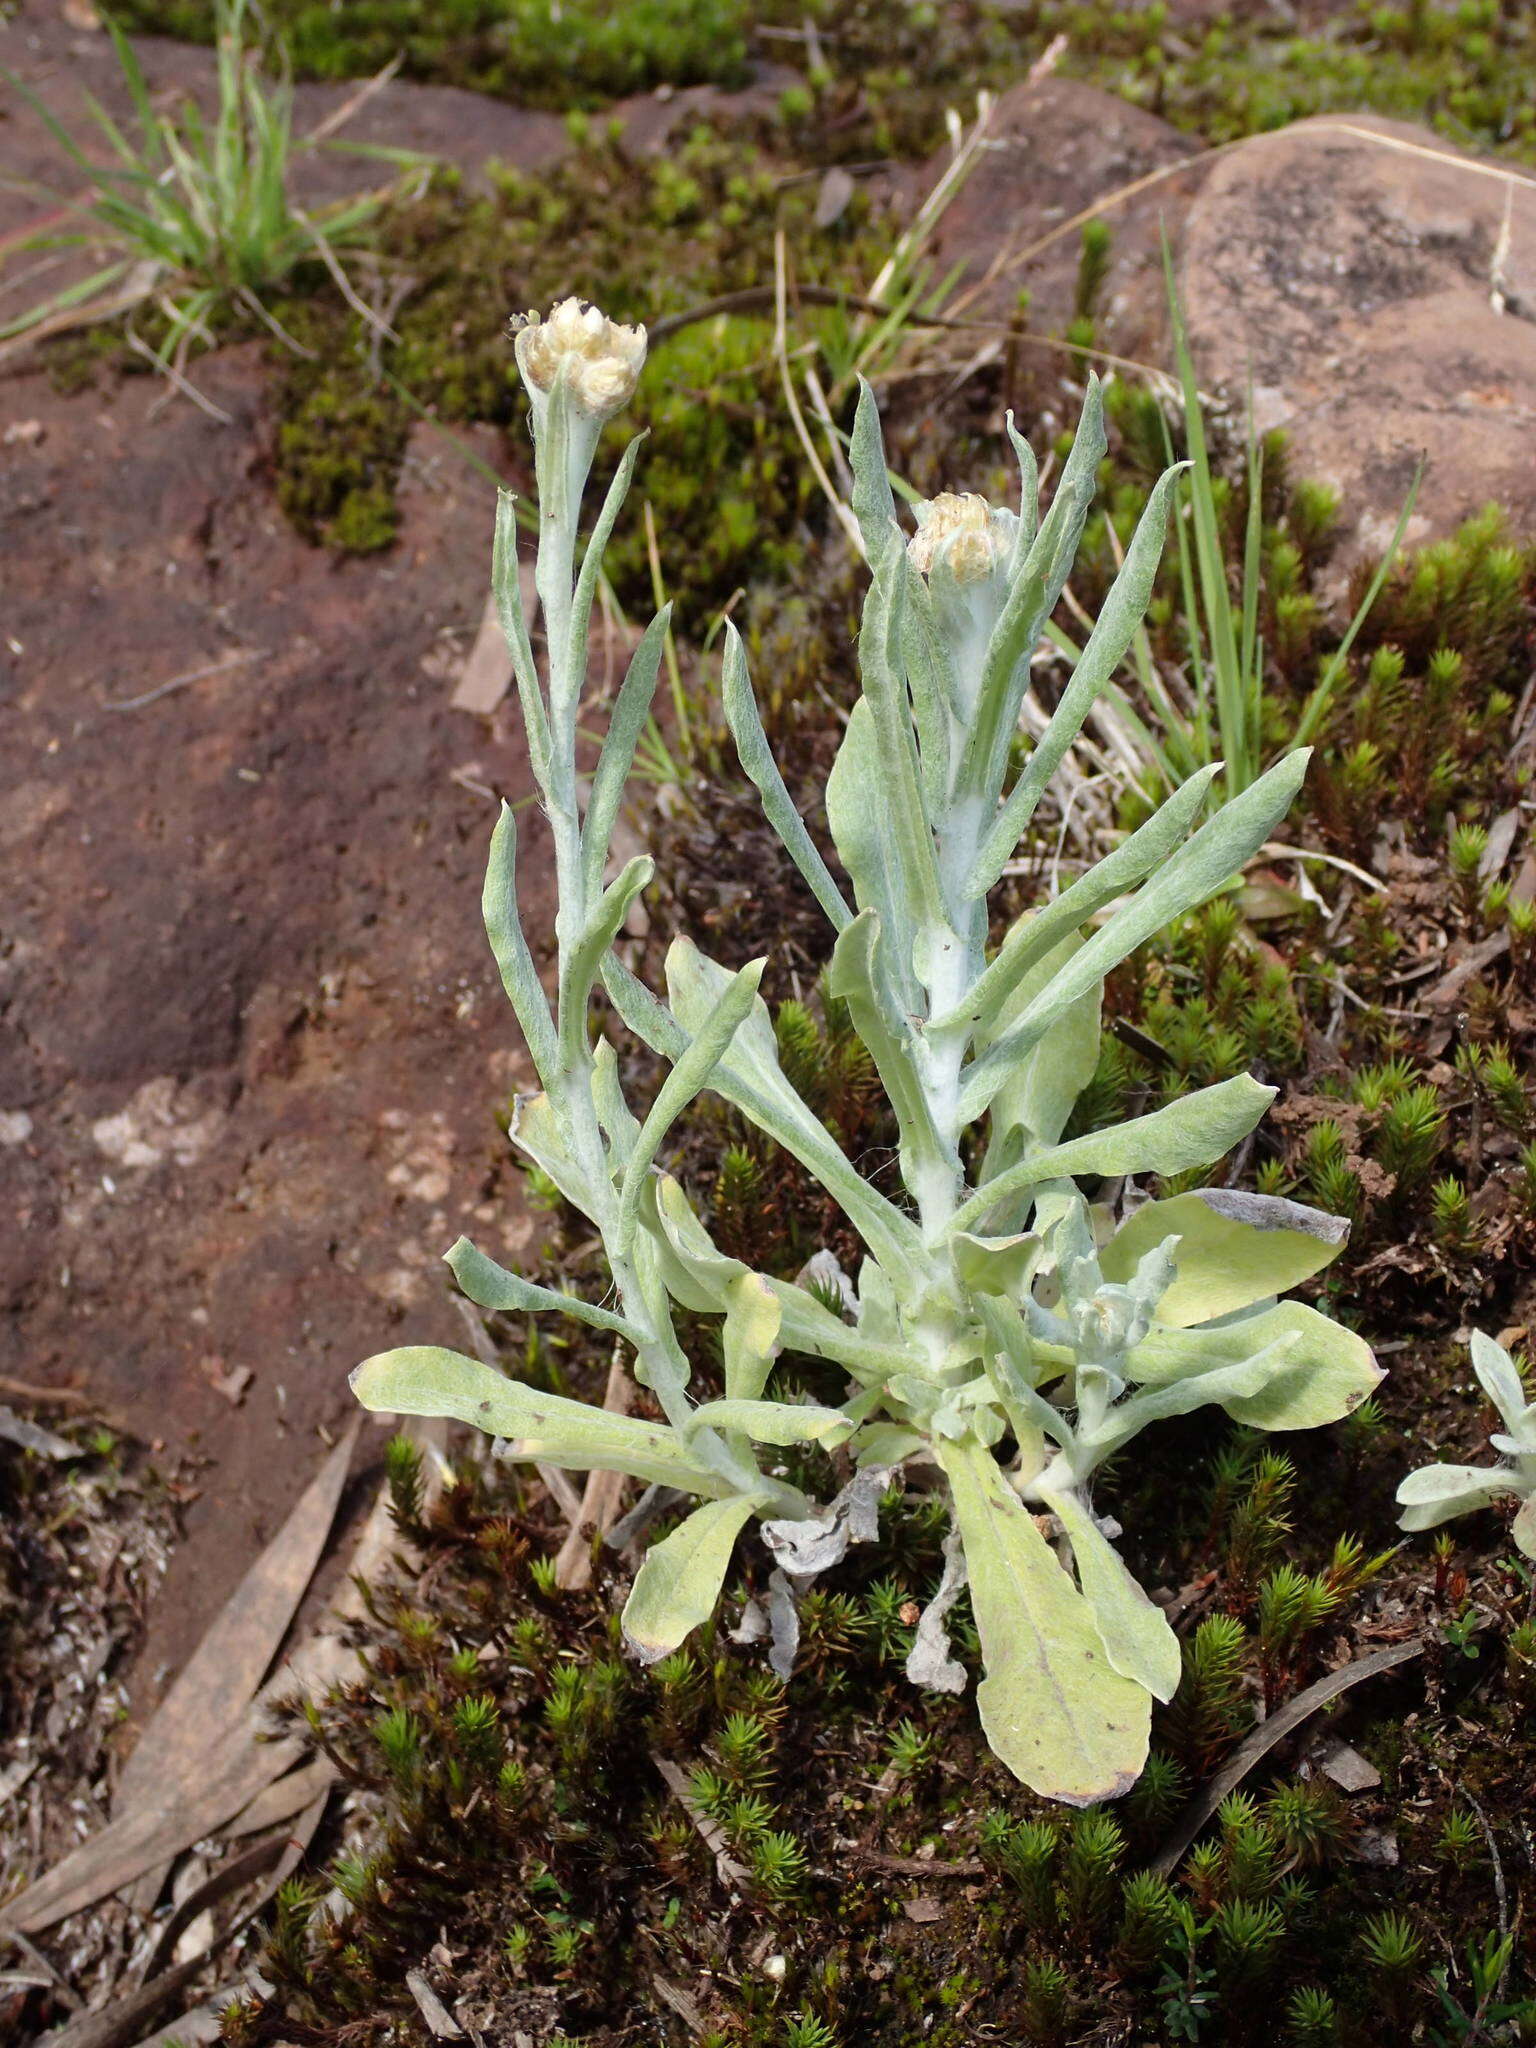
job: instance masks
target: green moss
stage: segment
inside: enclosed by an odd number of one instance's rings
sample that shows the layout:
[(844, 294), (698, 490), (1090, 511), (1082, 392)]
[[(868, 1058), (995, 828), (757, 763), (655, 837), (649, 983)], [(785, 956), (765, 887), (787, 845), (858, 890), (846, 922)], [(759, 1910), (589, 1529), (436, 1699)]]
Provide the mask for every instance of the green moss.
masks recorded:
[[(297, 299), (274, 308), (283, 325), (315, 353), (313, 361), (271, 346), (280, 377), (276, 458), (279, 500), (306, 536), (358, 552), (387, 545), (394, 528), (393, 494), (409, 428), (423, 410), (447, 422), (480, 421), (511, 428), (522, 410), (507, 331), (492, 309), (547, 304), (578, 280), (602, 280), (603, 307), (615, 317), (650, 322), (771, 275), (773, 232), (783, 227), (801, 281), (861, 286), (879, 259), (859, 200), (831, 232), (814, 228), (814, 191), (780, 187), (780, 168), (751, 143), (700, 124), (685, 135), (670, 156), (636, 163), (604, 131), (586, 131), (569, 160), (538, 180), (503, 170), (489, 194), (471, 195), (449, 174), (389, 222), (380, 254), (389, 267), (418, 281), (392, 321), (397, 340), (382, 341), (336, 298)], [(657, 342), (636, 402), (607, 436), (611, 461), (637, 426), (650, 431), (640, 490), (652, 505), (663, 575), (684, 623), (697, 624), (745, 583), (781, 578), (796, 565), (817, 493), (782, 403), (767, 316), (717, 317)], [(625, 608), (649, 610), (652, 588), (643, 517), (626, 522), (608, 568)]]
[[(284, 41), (300, 76), (346, 78), (374, 72), (403, 52), (407, 73), (541, 106), (581, 106), (663, 85), (741, 84), (746, 76), (748, 10), (743, 0), (626, 0), (618, 7), (601, 0), (437, 0), (426, 9), (415, 0), (350, 0), (340, 9), (321, 0), (269, 0), (263, 11), (270, 30)], [(122, 0), (114, 11), (128, 28), (207, 41), (212, 34), (212, 0)]]

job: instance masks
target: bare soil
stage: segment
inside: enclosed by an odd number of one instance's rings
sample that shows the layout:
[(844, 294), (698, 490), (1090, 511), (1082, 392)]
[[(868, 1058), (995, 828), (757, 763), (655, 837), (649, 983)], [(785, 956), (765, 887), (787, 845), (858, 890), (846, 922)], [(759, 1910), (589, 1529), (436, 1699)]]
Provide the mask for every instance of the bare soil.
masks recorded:
[[(308, 1479), (350, 1405), (348, 1368), (384, 1343), (460, 1337), (436, 1262), (461, 1228), (506, 1249), (523, 1224), (493, 1110), (520, 1078), (513, 1034), (474, 908), (496, 798), (528, 795), (527, 763), (510, 713), (483, 720), (449, 709), (452, 678), (482, 608), (491, 485), (448, 440), (423, 427), (407, 464), (405, 540), (383, 565), (340, 562), (299, 542), (266, 492), (262, 359), (243, 347), (200, 363), (198, 385), (234, 422), (221, 425), (147, 376), (60, 398), (41, 373), (0, 385), (5, 593), (0, 701), (6, 734), (0, 830), (9, 868), (0, 951), (0, 1178), (14, 1226), (0, 1235), (0, 1374), (83, 1389), (115, 1424), (203, 1460), (201, 1491), (151, 1621), (134, 1700), (146, 1709)], [(528, 813), (523, 833), (536, 924), (543, 868), (540, 818)], [(153, 701), (116, 709), (193, 674)]]

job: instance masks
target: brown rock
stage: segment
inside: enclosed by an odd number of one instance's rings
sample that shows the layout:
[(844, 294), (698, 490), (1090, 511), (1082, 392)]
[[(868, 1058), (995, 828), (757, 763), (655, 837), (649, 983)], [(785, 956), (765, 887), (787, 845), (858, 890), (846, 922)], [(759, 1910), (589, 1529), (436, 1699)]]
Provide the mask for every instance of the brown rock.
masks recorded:
[[(935, 270), (942, 275), (958, 262), (965, 266), (960, 293), (966, 318), (1008, 319), (1021, 288), (1030, 291), (1030, 329), (1037, 333), (1059, 332), (1071, 318), (1081, 236), (1070, 230), (1035, 255), (1032, 246), (1096, 202), (1145, 177), (1202, 155), (1199, 142), (1116, 96), (1077, 80), (1053, 77), (1012, 87), (999, 98), (979, 162), (943, 216), (934, 241)], [(1101, 301), (1101, 333), (1106, 347), (1123, 350), (1161, 323), (1159, 224), (1165, 216), (1175, 220), (1187, 202), (1189, 183), (1171, 175), (1104, 213), (1114, 233), (1111, 270)], [(925, 191), (948, 164), (948, 150), (934, 159), (925, 173)]]
[(1390, 536), (1421, 453), (1427, 464), (1409, 541), (1437, 537), (1494, 498), (1509, 507), (1517, 524), (1536, 531), (1536, 466), (1530, 453), (1536, 418), (1536, 182), (1460, 153), (1426, 130), (1374, 116), (1316, 118), (1242, 144), (1215, 163), (1186, 217), (1182, 293), (1199, 375), (1239, 403), (1251, 375), (1258, 428), (1284, 427), (1291, 437), (1294, 470), (1338, 487), (1350, 536), (1340, 562), (1380, 549)]

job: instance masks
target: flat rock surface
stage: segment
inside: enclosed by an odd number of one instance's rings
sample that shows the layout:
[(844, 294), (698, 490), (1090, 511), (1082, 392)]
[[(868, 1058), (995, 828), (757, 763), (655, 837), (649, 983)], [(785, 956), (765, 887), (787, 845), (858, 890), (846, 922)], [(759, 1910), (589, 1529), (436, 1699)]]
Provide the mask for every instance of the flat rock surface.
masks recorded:
[[(1103, 214), (1113, 234), (1111, 266), (1099, 304), (1101, 344), (1115, 351), (1138, 351), (1160, 337), (1165, 326), (1159, 231), (1164, 221), (1175, 227), (1203, 168), (1200, 143), (1159, 118), (1081, 80), (1051, 77), (1011, 87), (997, 102), (977, 164), (941, 219), (934, 243), (936, 274), (964, 265), (954, 309), (971, 318), (1008, 321), (1023, 289), (1029, 293), (1029, 329), (1039, 335), (1061, 331), (1071, 319), (1082, 235), (1068, 224), (1088, 206), (1115, 198)], [(944, 151), (924, 171), (930, 185), (949, 161)], [(1155, 181), (1123, 200), (1118, 195), (1149, 176)]]
[(1335, 484), (1354, 540), (1342, 557), (1380, 549), (1389, 538), (1421, 453), (1427, 466), (1409, 541), (1439, 536), (1493, 499), (1527, 532), (1536, 528), (1536, 184), (1527, 173), (1478, 161), (1417, 126), (1361, 115), (1320, 117), (1243, 143), (1214, 161), (1185, 219), (1182, 282), (1191, 339), (1201, 379), (1240, 401), (1251, 376), (1257, 426), (1285, 428), (1291, 438), (1293, 471)]

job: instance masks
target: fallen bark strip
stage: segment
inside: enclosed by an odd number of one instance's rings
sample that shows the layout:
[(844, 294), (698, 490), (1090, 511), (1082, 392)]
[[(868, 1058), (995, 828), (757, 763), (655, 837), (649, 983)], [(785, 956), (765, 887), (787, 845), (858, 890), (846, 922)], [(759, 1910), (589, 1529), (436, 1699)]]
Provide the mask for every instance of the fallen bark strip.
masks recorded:
[(1168, 1878), (1220, 1805), (1255, 1766), (1274, 1747), (1328, 1701), (1366, 1679), (1419, 1657), (1426, 1648), (1426, 1638), (1416, 1637), (1355, 1660), (1318, 1680), (1254, 1729), (1220, 1771), (1194, 1796), (1150, 1867), (1157, 1874)]

